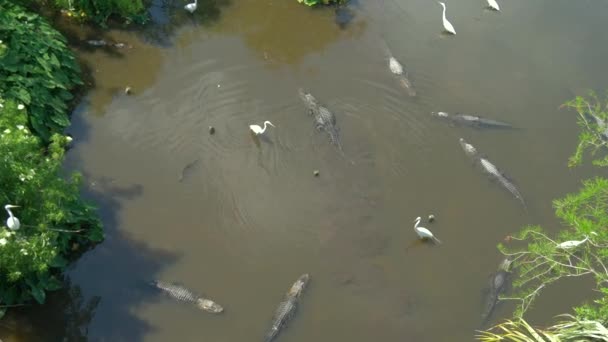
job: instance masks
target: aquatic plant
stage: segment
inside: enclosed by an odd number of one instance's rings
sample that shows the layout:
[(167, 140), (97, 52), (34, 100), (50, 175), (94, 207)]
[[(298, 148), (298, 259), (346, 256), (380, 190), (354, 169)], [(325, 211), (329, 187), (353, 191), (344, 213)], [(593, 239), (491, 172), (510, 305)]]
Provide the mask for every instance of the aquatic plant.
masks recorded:
[[(583, 187), (578, 192), (553, 201), (556, 216), (562, 221), (563, 229), (553, 238), (539, 226), (528, 226), (509, 238), (509, 245), (499, 244), (498, 249), (513, 260), (512, 269), (516, 279), (513, 283), (514, 294), (500, 299), (517, 301), (518, 305), (514, 313), (516, 321), (508, 321), (500, 324), (491, 331), (482, 332), (478, 337), (481, 341), (608, 341), (608, 331), (605, 327), (608, 322), (608, 229), (608, 179), (599, 177), (583, 181)], [(568, 278), (576, 278), (584, 276), (592, 277), (595, 282), (594, 289), (600, 294), (599, 298), (573, 308), (575, 315), (567, 322), (563, 322), (543, 331), (534, 329), (524, 321), (523, 317), (544, 289), (555, 282)], [(591, 150), (592, 157), (597, 158), (597, 153), (608, 146), (608, 108), (593, 92), (587, 97), (578, 97), (562, 106), (575, 109), (578, 115), (578, 124), (582, 131), (579, 136), (579, 143), (576, 151), (569, 161), (569, 166), (579, 165), (583, 159), (584, 151)], [(595, 166), (608, 166), (608, 155), (591, 161)], [(519, 242), (527, 243), (519, 246)]]
[(590, 92), (587, 97), (579, 96), (572, 100), (565, 103), (560, 107), (574, 109), (577, 114), (578, 125), (582, 128), (579, 138), (579, 142), (574, 155), (569, 158), (569, 166), (581, 165), (584, 152), (590, 152), (592, 156), (596, 156), (598, 152), (603, 151), (605, 155), (603, 158), (591, 160), (595, 166), (608, 166), (608, 154), (605, 153), (608, 146), (608, 98), (601, 100), (594, 92)]
[(76, 86), (82, 84), (79, 67), (74, 56), (67, 47), (65, 38), (53, 28), (39, 15), (27, 12), (24, 8), (6, 1), (0, 1), (0, 39), (3, 39), (0, 58), (0, 95), (10, 99), (14, 99), (27, 107), (29, 124), (33, 129), (45, 142), (49, 141), (53, 133), (61, 132), (69, 125), (67, 101), (71, 100), (73, 96), (70, 91)]
[(298, 0), (299, 3), (302, 3), (308, 6), (325, 5), (334, 4), (343, 4), (347, 2), (349, 0)]
[[(547, 286), (561, 279), (590, 275), (594, 277), (598, 291), (608, 294), (608, 249), (608, 232), (605, 228), (608, 224), (608, 179), (597, 178), (583, 181), (583, 187), (579, 192), (554, 201), (555, 212), (566, 228), (561, 231), (556, 238), (552, 238), (538, 226), (528, 226), (510, 239), (517, 241), (527, 241), (527, 246), (507, 247), (503, 244), (499, 244), (500, 251), (513, 259), (513, 270), (518, 277), (513, 283), (516, 294), (502, 300), (516, 300), (519, 304), (514, 316), (521, 317), (529, 309), (534, 301)], [(588, 305), (586, 317), (595, 319), (600, 314), (590, 314), (598, 310), (607, 310), (600, 305), (593, 307)], [(604, 316), (601, 321), (606, 322), (608, 316)]]
[(567, 318), (567, 319), (555, 325), (545, 329), (534, 328), (527, 322), (523, 319), (512, 320), (508, 320), (495, 326), (490, 330), (481, 332), (477, 337), (479, 341), (488, 342), (508, 341), (517, 342), (567, 342), (590, 341), (608, 341), (608, 330), (604, 325), (599, 322), (591, 320), (580, 320), (573, 316), (569, 315), (561, 315)]

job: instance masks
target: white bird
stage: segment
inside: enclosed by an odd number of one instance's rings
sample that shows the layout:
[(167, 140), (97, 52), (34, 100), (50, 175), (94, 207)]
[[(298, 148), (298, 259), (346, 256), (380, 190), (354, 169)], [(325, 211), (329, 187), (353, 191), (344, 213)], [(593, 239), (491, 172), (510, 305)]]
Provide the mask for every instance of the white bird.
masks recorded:
[(445, 3), (441, 2), (437, 2), (443, 7), (443, 15), (442, 17), (444, 29), (448, 32), (454, 35), (456, 35), (456, 32), (452, 24), (447, 20), (446, 15), (446, 7)]
[(192, 3), (188, 3), (188, 4), (184, 6), (184, 9), (191, 13), (193, 13), (197, 8), (197, 0), (193, 0), (195, 1)]
[(500, 9), (498, 3), (497, 4), (496, 0), (487, 0), (488, 6), (492, 9), (496, 11), (500, 11)]
[(20, 222), (18, 218), (14, 216), (11, 210), (9, 209), (14, 208), (18, 208), (19, 206), (8, 204), (6, 205), (5, 206), (5, 210), (9, 213), (9, 217), (6, 222), (8, 228), (12, 230), (18, 230), (20, 227)]
[(589, 238), (590, 237), (586, 236), (585, 239), (577, 241), (577, 240), (566, 241), (559, 244), (558, 245), (557, 247), (559, 248), (566, 249), (574, 248), (582, 244), (588, 240)]
[(415, 224), (414, 229), (419, 237), (419, 238), (424, 239), (429, 239), (433, 240), (438, 243), (441, 243), (441, 241), (435, 237), (431, 231), (426, 228), (418, 226), (421, 220), (421, 217), (417, 217), (415, 220)]
[(268, 124), (269, 125), (275, 127), (270, 121), (265, 121), (264, 124), (263, 128), (258, 125), (251, 125), (249, 126), (251, 131), (256, 135), (259, 135), (264, 134)]

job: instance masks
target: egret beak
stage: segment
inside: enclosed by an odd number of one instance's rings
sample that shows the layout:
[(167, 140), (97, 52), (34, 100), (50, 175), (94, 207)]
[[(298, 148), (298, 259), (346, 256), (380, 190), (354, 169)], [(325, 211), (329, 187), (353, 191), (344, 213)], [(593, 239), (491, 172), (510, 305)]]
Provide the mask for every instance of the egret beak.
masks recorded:
[(21, 206), (13, 205), (8, 205), (5, 207), (10, 208), (18, 208)]
[(276, 126), (269, 122), (269, 125), (272, 126), (276, 128)]

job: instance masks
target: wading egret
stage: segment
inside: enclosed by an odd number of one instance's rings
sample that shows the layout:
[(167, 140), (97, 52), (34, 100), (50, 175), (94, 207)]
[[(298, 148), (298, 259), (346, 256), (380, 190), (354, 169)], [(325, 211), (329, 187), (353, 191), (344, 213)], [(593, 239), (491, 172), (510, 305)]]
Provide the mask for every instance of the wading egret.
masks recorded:
[(490, 8), (496, 11), (500, 11), (500, 9), (498, 3), (497, 4), (496, 0), (487, 0), (487, 1), (489, 8)]
[(9, 217), (6, 222), (8, 228), (12, 230), (18, 230), (20, 227), (20, 222), (18, 218), (14, 216), (11, 210), (9, 209), (14, 208), (18, 208), (19, 206), (8, 204), (6, 206), (5, 204), (5, 209), (9, 215)]
[(442, 17), (444, 29), (448, 32), (454, 35), (456, 35), (456, 32), (452, 24), (447, 20), (446, 15), (446, 7), (445, 3), (441, 2), (437, 2), (443, 7), (443, 13)]
[(269, 125), (275, 127), (270, 121), (265, 121), (262, 129), (259, 125), (251, 125), (249, 126), (251, 131), (256, 135), (259, 135), (264, 134), (268, 124)]
[(421, 220), (421, 217), (417, 217), (415, 220), (415, 224), (414, 228), (419, 238), (424, 239), (430, 239), (438, 243), (441, 243), (441, 241), (435, 237), (431, 231), (426, 228), (418, 226)]
[(193, 0), (195, 1), (192, 3), (188, 3), (188, 4), (184, 6), (184, 9), (191, 13), (193, 13), (197, 8), (197, 0)]

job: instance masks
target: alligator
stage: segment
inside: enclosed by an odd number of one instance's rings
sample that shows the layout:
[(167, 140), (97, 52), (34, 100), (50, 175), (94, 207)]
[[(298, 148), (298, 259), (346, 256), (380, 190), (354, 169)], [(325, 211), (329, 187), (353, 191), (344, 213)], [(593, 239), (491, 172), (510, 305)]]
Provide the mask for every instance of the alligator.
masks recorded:
[(120, 42), (109, 42), (102, 39), (98, 40), (87, 40), (86, 43), (92, 46), (100, 47), (103, 46), (111, 46), (117, 48), (132, 48), (132, 46), (131, 45)]
[(200, 296), (192, 291), (180, 285), (172, 283), (167, 283), (155, 280), (150, 283), (151, 286), (165, 293), (172, 298), (181, 301), (193, 304), (200, 309), (212, 313), (220, 313), (224, 311), (223, 307), (211, 300)]
[(320, 131), (325, 131), (329, 135), (331, 143), (335, 145), (342, 152), (343, 152), (339, 135), (339, 129), (336, 123), (335, 115), (325, 107), (319, 104), (315, 97), (300, 88), (298, 91), (300, 97), (308, 109), (309, 113), (314, 119), (315, 128)]
[(265, 342), (270, 342), (278, 336), (280, 330), (293, 315), (296, 311), (299, 298), (308, 283), (310, 279), (309, 274), (303, 274), (291, 287), (285, 296), (283, 301), (278, 307), (274, 315), (272, 326), (266, 335)]
[(407, 91), (408, 95), (413, 97), (416, 96), (416, 91), (408, 77), (407, 72), (404, 73), (404, 69), (400, 62), (395, 59), (391, 54), (390, 56), (390, 51), (388, 51), (389, 56), (389, 70), (394, 74), (398, 76), (398, 80), (400, 85)]
[(521, 202), (525, 210), (526, 206), (523, 197), (512, 182), (508, 180), (506, 176), (493, 164), (489, 160), (484, 157), (480, 155), (476, 148), (469, 144), (462, 138), (459, 139), (460, 144), (467, 155), (475, 161), (478, 162), (483, 170), (490, 175), (495, 179), (505, 188), (517, 199)]
[(476, 116), (461, 114), (451, 115), (445, 112), (432, 112), (431, 114), (440, 118), (446, 119), (455, 124), (470, 126), (477, 128), (487, 128), (508, 129), (512, 129), (513, 125), (503, 122)]
[(502, 262), (499, 267), (497, 272), (491, 277), (489, 285), (489, 291), (485, 302), (484, 309), (481, 316), (482, 320), (482, 325), (486, 324), (497, 304), (499, 299), (499, 295), (505, 291), (507, 287), (508, 280), (510, 273), (510, 266), (512, 262), (509, 258), (505, 258)]

